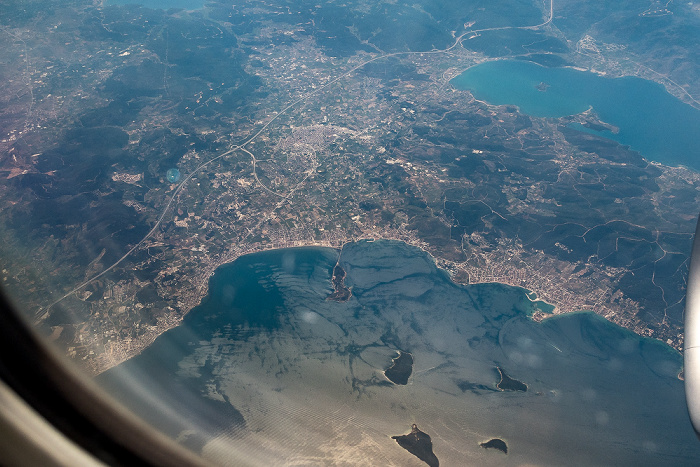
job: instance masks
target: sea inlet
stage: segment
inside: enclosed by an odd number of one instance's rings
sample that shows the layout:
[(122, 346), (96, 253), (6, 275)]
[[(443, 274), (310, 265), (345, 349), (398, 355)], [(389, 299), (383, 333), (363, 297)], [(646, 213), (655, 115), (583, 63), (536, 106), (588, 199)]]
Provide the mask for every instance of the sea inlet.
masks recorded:
[(619, 132), (596, 131), (577, 126), (579, 130), (595, 133), (630, 146), (646, 158), (669, 165), (682, 165), (699, 170), (700, 166), (697, 150), (700, 146), (700, 110), (678, 100), (657, 83), (635, 77), (609, 78), (595, 73), (568, 68), (548, 68), (526, 61), (498, 60), (483, 63), (470, 68), (450, 82), (457, 88), (471, 91), (475, 98), (497, 105), (516, 105), (524, 113), (532, 116), (557, 118), (581, 113), (591, 108), (603, 122), (619, 128)]
[[(392, 439), (415, 425), (432, 440), (432, 451), (442, 465), (502, 465), (505, 459), (515, 465), (696, 465), (700, 449), (687, 416), (682, 382), (677, 378), (682, 356), (657, 341), (641, 338), (591, 313), (575, 313), (534, 322), (530, 317), (537, 304), (528, 299), (527, 290), (496, 284), (457, 286), (424, 251), (397, 241), (362, 241), (346, 245), (341, 252), (327, 248), (294, 248), (251, 254), (219, 268), (210, 281), (209, 295), (187, 315), (182, 325), (163, 334), (142, 354), (100, 375), (97, 381), (125, 405), (182, 444), (217, 463), (232, 465), (331, 465), (341, 458), (358, 465), (427, 465)], [(383, 374), (400, 354), (411, 354), (412, 371), (405, 384), (392, 384)], [(335, 290), (331, 279), (337, 263), (345, 271), (344, 284), (353, 291), (347, 302), (325, 299)], [(497, 367), (526, 386), (528, 391), (498, 390)], [(481, 447), (489, 438), (507, 442), (507, 453)]]

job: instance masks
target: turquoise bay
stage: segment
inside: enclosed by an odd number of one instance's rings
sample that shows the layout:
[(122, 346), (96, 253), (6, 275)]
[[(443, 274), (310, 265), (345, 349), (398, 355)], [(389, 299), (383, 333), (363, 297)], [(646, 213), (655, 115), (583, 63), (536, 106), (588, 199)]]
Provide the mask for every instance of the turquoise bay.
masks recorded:
[(556, 118), (580, 113), (592, 107), (601, 120), (620, 128), (618, 135), (606, 131), (600, 135), (613, 139), (638, 151), (648, 159), (671, 165), (682, 165), (700, 170), (700, 111), (678, 100), (657, 83), (633, 77), (609, 78), (593, 73), (567, 68), (547, 68), (527, 61), (498, 60), (484, 63), (474, 66), (452, 80), (452, 84), (459, 89), (470, 90), (477, 99), (496, 105), (517, 105), (523, 113), (538, 117), (551, 117)]

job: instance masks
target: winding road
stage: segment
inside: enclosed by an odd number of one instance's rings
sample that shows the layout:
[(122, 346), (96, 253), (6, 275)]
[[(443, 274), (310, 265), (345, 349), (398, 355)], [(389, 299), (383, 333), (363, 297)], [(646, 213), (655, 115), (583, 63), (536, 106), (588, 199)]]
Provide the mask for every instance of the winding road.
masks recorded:
[[(257, 131), (245, 141), (231, 147), (226, 151), (202, 163), (189, 173), (179, 184), (173, 192), (156, 222), (144, 237), (111, 265), (78, 285), (45, 307), (37, 311), (34, 322), (41, 322), (47, 315), (51, 308), (66, 298), (82, 289), (111, 271), (143, 245), (146, 240), (150, 238), (163, 222), (173, 203), (190, 179), (214, 162), (240, 150), (249, 155), (252, 160), (252, 173), (257, 183), (266, 191), (283, 199), (274, 207), (273, 212), (291, 197), (302, 184), (312, 175), (312, 171), (308, 171), (302, 180), (292, 188), (287, 195), (277, 193), (267, 187), (259, 180), (256, 170), (257, 159), (246, 147), (254, 141), (264, 132), (281, 116), (285, 114), (291, 109), (315, 96), (356, 71), (371, 63), (392, 57), (407, 56), (421, 56), (427, 54), (443, 54), (449, 52), (462, 43), (464, 36), (471, 34), (487, 31), (511, 29), (536, 29), (548, 25), (553, 19), (553, 0), (550, 0), (550, 7), (549, 18), (542, 23), (532, 26), (509, 26), (466, 31), (456, 38), (452, 45), (444, 49), (425, 51), (414, 51), (398, 52), (383, 54), (364, 61), (310, 92), (290, 102), (271, 118)], [(269, 216), (265, 216), (258, 222), (257, 227)]]

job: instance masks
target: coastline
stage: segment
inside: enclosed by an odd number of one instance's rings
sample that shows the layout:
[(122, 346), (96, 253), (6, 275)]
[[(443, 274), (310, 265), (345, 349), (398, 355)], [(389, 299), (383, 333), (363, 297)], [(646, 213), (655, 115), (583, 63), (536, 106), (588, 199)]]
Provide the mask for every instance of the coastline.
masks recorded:
[(600, 306), (597, 310), (586, 306), (565, 308), (545, 290), (535, 287), (536, 275), (528, 275), (532, 279), (529, 284), (522, 280), (522, 275), (518, 274), (509, 280), (507, 276), (499, 278), (469, 274), (468, 265), (437, 257), (428, 243), (420, 240), (410, 232), (396, 230), (380, 237), (376, 235), (370, 236), (361, 235), (351, 239), (327, 238), (316, 240), (296, 240), (278, 244), (254, 244), (244, 247), (234, 246), (214, 262), (193, 281), (195, 288), (184, 292), (180, 302), (182, 313), (176, 310), (160, 319), (156, 325), (150, 326), (146, 333), (120, 342), (109, 342), (105, 347), (105, 351), (81, 364), (93, 377), (138, 355), (153, 343), (160, 335), (180, 325), (185, 316), (205, 298), (208, 292), (209, 279), (219, 267), (234, 261), (242, 256), (269, 251), (293, 248), (313, 247), (334, 249), (340, 254), (345, 245), (362, 241), (397, 241), (419, 249), (431, 259), (438, 270), (445, 272), (454, 284), (461, 286), (484, 284), (498, 284), (522, 289), (525, 296), (531, 303), (541, 302), (552, 307), (552, 313), (546, 313), (536, 309), (528, 318), (538, 323), (558, 316), (575, 313), (593, 313), (628, 330), (641, 338), (650, 338), (663, 344), (677, 352), (682, 352), (682, 340), (679, 348), (652, 336), (653, 330), (645, 328), (650, 331), (649, 335), (639, 332), (631, 325), (636, 323), (621, 318), (608, 307)]
[[(625, 340), (620, 329), (599, 318), (588, 328), (588, 318), (561, 319), (560, 326), (539, 326), (525, 318), (530, 306), (519, 289), (492, 285), (464, 288), (453, 285), (423, 252), (399, 242), (374, 241), (346, 245), (340, 264), (349, 271), (349, 283), (356, 287), (357, 299), (343, 305), (324, 300), (330, 290), (329, 275), (337, 259), (336, 250), (312, 247), (266, 252), (244, 258), (219, 270), (211, 283), (210, 296), (220, 298), (228, 283), (239, 291), (249, 272), (253, 283), (268, 284), (270, 293), (285, 300), (279, 326), (257, 331), (244, 325), (227, 327), (227, 323), (242, 322), (217, 305), (195, 309), (181, 327), (166, 334), (142, 355), (104, 377), (116, 379), (133, 373), (142, 393), (159, 398), (155, 389), (184, 386), (173, 398), (187, 408), (186, 393), (223, 407), (225, 402), (244, 416), (246, 425), (241, 438), (222, 435), (202, 453), (223, 453), (223, 446), (255, 446), (264, 439), (290, 447), (298, 463), (330, 459), (316, 452), (332, 437), (336, 453), (357, 445), (358, 434), (369, 434), (377, 446), (394, 446), (398, 465), (411, 458), (389, 439), (414, 422), (440, 443), (435, 452), (445, 463), (460, 463), (460, 453), (473, 451), (475, 465), (482, 458), (503, 459), (497, 451), (484, 451), (478, 444), (493, 438), (505, 440), (517, 459), (522, 459), (524, 441), (537, 442), (536, 430), (523, 430), (507, 422), (515, 418), (557, 419), (567, 431), (572, 426), (567, 420), (581, 420), (558, 445), (588, 446), (606, 430), (614, 437), (606, 449), (615, 450), (616, 439), (632, 439), (639, 425), (627, 423), (624, 430), (596, 425), (596, 407), (603, 407), (610, 420), (618, 420), (622, 414), (637, 415), (636, 408), (646, 406), (671, 386), (674, 401), (681, 401), (683, 391), (665, 366), (659, 380), (652, 371), (669, 358), (653, 345), (649, 354), (638, 348), (636, 338), (631, 352), (614, 350)], [(398, 349), (405, 349), (415, 355), (417, 371), (406, 386), (391, 386), (381, 375)], [(530, 388), (525, 392), (500, 392), (493, 386), (500, 380), (495, 365)], [(511, 356), (519, 350), (524, 358), (535, 353), (551, 364), (535, 365)], [(598, 350), (609, 350), (624, 366), (611, 368)], [(591, 410), (591, 401), (578, 395), (592, 387), (598, 395)], [(257, 303), (257, 285), (238, 303)], [(633, 387), (648, 387), (649, 391), (619, 391), (629, 378)], [(312, 432), (293, 430), (294, 425), (317, 427)], [(294, 258), (295, 269), (286, 269), (284, 259)], [(529, 337), (534, 345), (525, 350), (520, 344)], [(308, 311), (315, 311), (321, 318), (308, 321)], [(475, 347), (469, 342), (482, 336), (489, 336)], [(414, 300), (427, 290), (431, 300)], [(432, 343), (448, 343), (436, 353)], [(174, 377), (174, 384), (162, 385), (168, 375)], [(665, 417), (665, 410), (652, 403), (654, 410)], [(578, 340), (580, 329), (592, 331)], [(416, 316), (415, 324), (406, 319), (407, 313)], [(120, 398), (132, 400), (131, 393), (121, 393)], [(407, 410), (394, 410), (401, 403), (407, 404)], [(551, 348), (550, 342), (560, 347), (563, 354)], [(591, 427), (581, 437), (580, 426)], [(384, 330), (394, 328), (396, 332), (386, 336)], [(650, 424), (643, 411), (639, 418)], [(664, 431), (659, 422), (652, 427)], [(333, 415), (318, 418), (319, 412)]]

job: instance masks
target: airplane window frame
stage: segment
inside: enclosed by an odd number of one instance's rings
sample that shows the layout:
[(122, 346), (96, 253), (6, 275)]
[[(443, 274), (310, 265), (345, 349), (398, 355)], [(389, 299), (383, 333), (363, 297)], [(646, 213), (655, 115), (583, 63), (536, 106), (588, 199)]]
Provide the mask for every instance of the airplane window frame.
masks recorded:
[[(49, 347), (23, 320), (13, 304), (8, 300), (6, 291), (0, 287), (0, 381), (21, 398), (51, 425), (84, 451), (105, 464), (115, 466), (205, 466), (209, 463), (152, 429), (109, 398), (91, 381)], [(0, 407), (4, 413), (8, 407)]]

